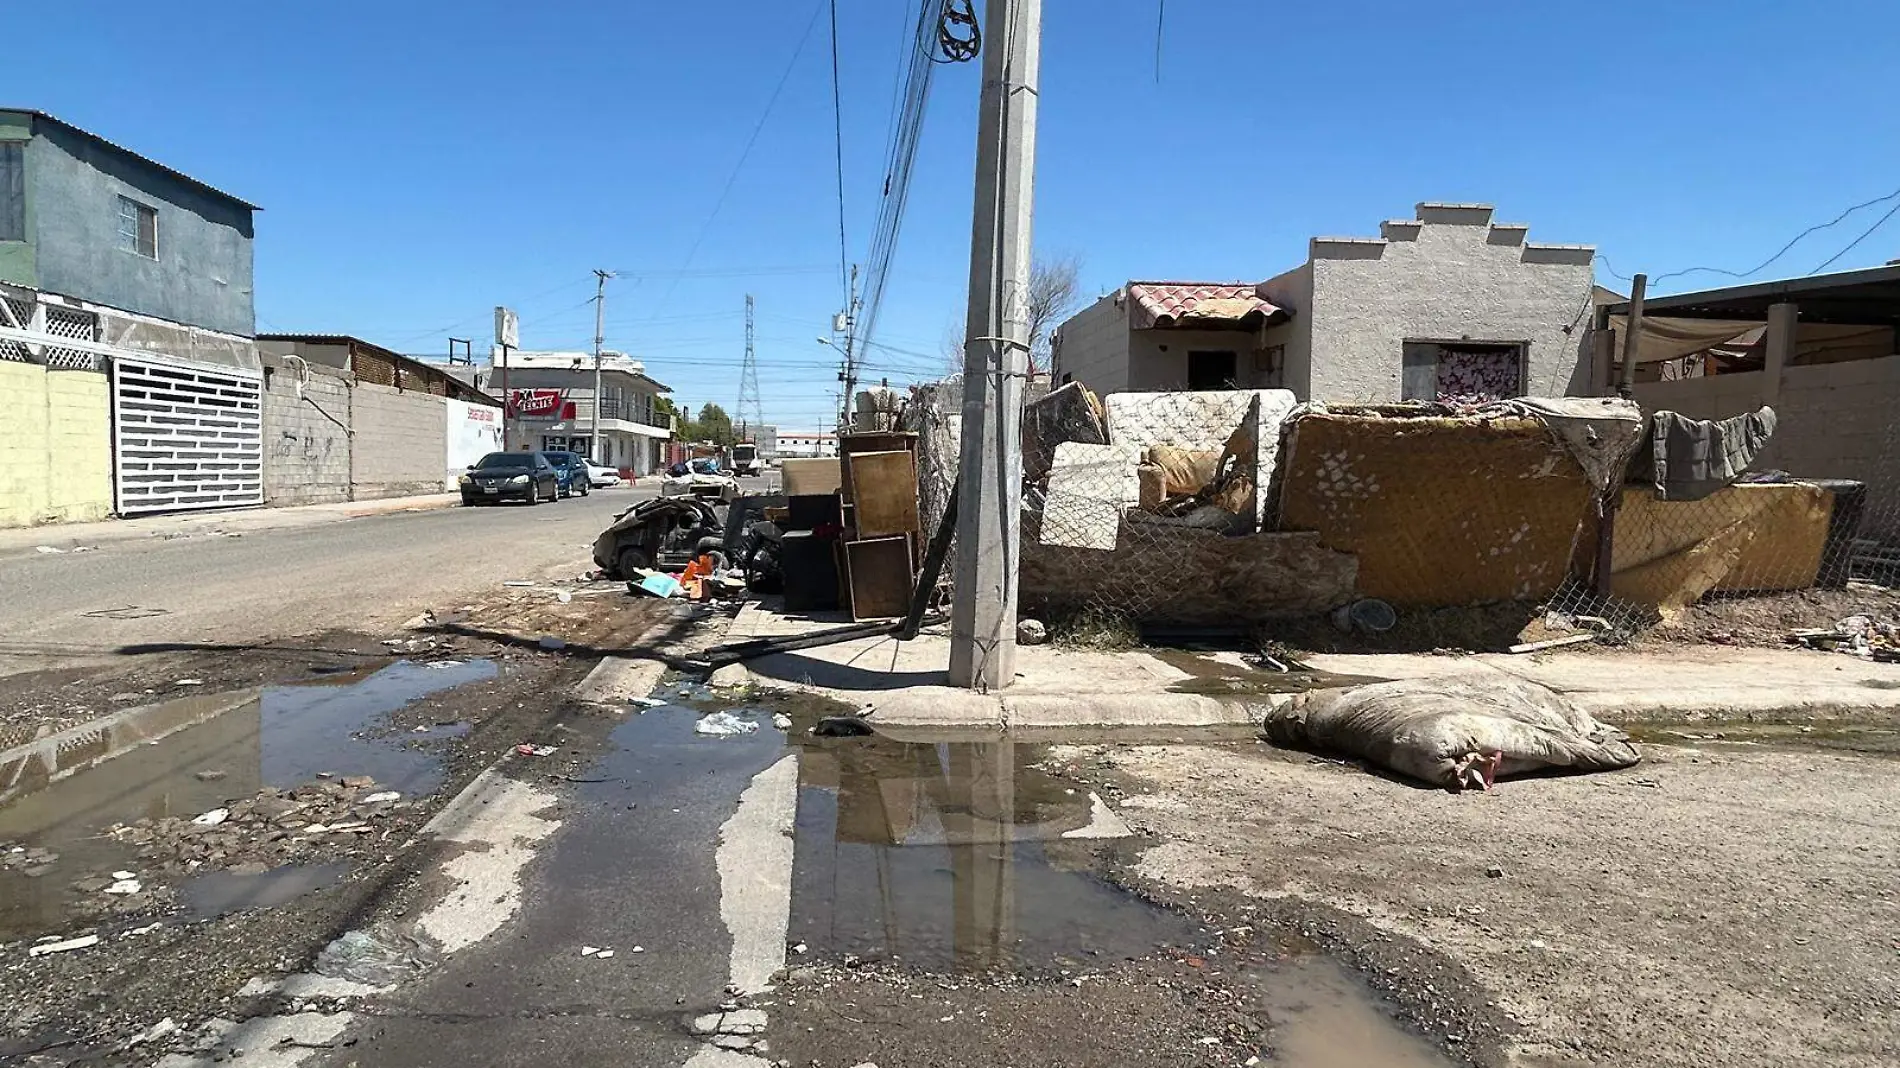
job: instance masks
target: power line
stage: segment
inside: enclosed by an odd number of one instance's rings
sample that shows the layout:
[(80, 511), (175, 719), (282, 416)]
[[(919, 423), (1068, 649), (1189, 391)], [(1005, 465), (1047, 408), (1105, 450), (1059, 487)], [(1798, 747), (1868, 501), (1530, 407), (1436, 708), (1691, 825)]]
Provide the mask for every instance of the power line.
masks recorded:
[[(749, 136), (711, 211), (700, 228), (684, 260), (684, 265), (690, 265), (728, 198), (798, 62), (820, 17), (826, 11), (826, 0), (821, 0), (814, 8), (811, 17), (765, 107)], [(662, 306), (669, 300), (678, 283), (677, 277), (659, 301)]]
[[(1870, 227), (1839, 252), (1812, 270), (1810, 274), (1820, 273), (1858, 245), (1882, 226), (1897, 213), (1900, 213), (1900, 203), (1891, 208), (1883, 216)], [(1896, 191), (1899, 196), (1900, 191)]]
[(848, 288), (848, 258), (842, 139), (841, 83), (836, 0), (829, 0), (832, 89), (834, 116), (834, 149), (836, 172), (839, 242), (839, 279), (841, 286)]
[[(1747, 271), (1737, 272), (1714, 267), (1698, 266), (1664, 274), (1650, 280), (1651, 285), (1673, 278), (1699, 272), (1713, 273), (1743, 280), (1758, 273), (1779, 260), (1803, 239), (1815, 233), (1837, 225), (1856, 212), (1875, 205), (1900, 198), (1900, 188), (1888, 194), (1848, 207), (1829, 221), (1811, 226), (1797, 234), (1766, 260)], [(1811, 273), (1815, 273), (1834, 262), (1890, 218), (1894, 212), (1890, 211), (1881, 221)]]

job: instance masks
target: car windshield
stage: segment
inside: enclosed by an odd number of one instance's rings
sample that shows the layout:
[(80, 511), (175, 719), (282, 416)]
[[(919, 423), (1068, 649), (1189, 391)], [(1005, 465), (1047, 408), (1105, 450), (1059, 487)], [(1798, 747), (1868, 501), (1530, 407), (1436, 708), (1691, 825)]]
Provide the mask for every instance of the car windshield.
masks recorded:
[(495, 452), (483, 456), (474, 466), (476, 470), (526, 469), (532, 466), (532, 458), (530, 454), (520, 453)]

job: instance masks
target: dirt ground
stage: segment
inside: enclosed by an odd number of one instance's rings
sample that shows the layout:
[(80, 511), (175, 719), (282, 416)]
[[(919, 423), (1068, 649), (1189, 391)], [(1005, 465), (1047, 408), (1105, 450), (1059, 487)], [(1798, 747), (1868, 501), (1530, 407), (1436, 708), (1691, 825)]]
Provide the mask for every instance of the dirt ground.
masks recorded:
[[(1492, 794), (1446, 795), (1268, 745), (1151, 748), (1065, 747), (1051, 757), (1076, 777), (1122, 791), (1116, 811), (1157, 843), (1133, 862), (1126, 876), (1161, 898), (1231, 913), (1237, 900), (1277, 909), (1338, 911), (1349, 918), (1336, 939), (1414, 1015), (1424, 988), (1450, 989), (1438, 1021), (1419, 1021), (1434, 1033), (1495, 1034), (1495, 1044), (1466, 1051), (1479, 1063), (1504, 1065), (1871, 1066), (1900, 1063), (1900, 855), (1900, 765), (1880, 755), (1706, 741), (1698, 747), (1647, 745), (1645, 763), (1624, 773), (1508, 781)], [(1460, 995), (1447, 974), (1476, 984)]]
[(1879, 622), (1900, 622), (1900, 591), (1857, 582), (1842, 590), (1811, 589), (1771, 595), (1709, 599), (1690, 606), (1677, 617), (1645, 633), (1639, 641), (1660, 645), (1682, 641), (1757, 646), (1786, 646), (1789, 632), (1797, 629), (1830, 628), (1844, 618), (1864, 614)]

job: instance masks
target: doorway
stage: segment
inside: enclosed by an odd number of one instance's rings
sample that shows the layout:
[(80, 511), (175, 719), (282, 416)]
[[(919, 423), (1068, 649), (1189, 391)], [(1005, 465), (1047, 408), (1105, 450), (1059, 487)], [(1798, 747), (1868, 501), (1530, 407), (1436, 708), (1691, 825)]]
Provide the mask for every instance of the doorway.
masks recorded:
[(1239, 388), (1237, 382), (1237, 355), (1234, 351), (1193, 350), (1188, 353), (1188, 389), (1194, 391), (1229, 390)]

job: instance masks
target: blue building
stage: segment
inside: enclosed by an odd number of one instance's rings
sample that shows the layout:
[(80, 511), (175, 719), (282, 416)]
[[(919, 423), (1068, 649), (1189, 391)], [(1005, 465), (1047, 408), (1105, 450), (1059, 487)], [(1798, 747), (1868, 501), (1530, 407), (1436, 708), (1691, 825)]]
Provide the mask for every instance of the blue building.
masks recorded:
[(247, 338), (255, 333), (253, 281), (253, 217), (258, 207), (41, 111), (0, 108), (0, 281), (187, 326)]

